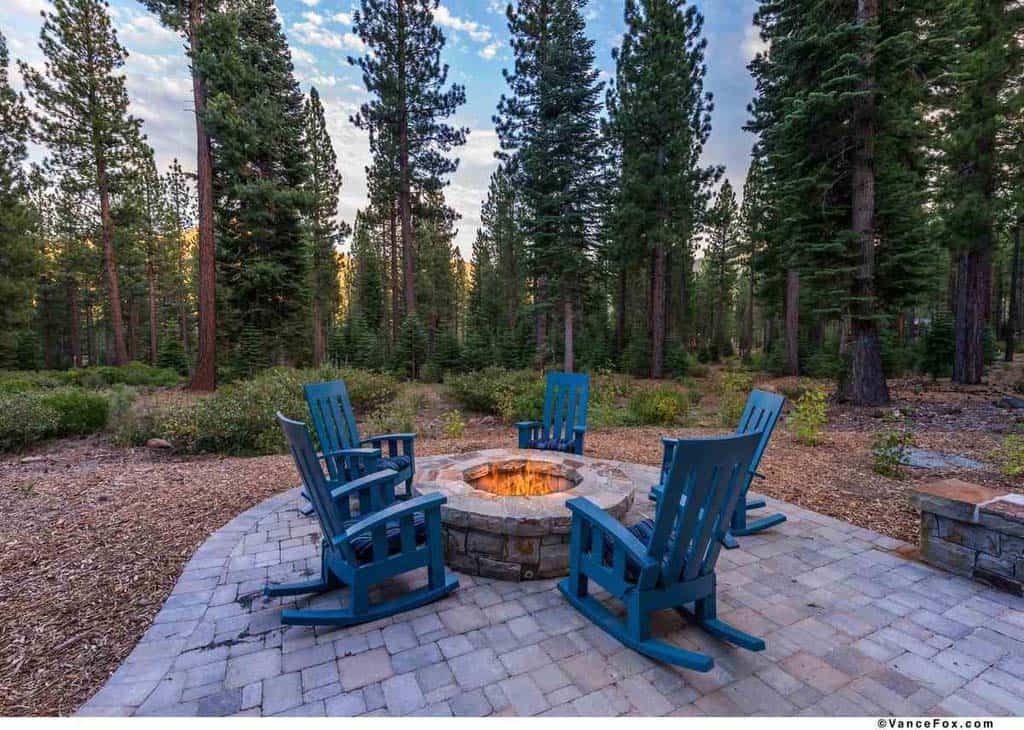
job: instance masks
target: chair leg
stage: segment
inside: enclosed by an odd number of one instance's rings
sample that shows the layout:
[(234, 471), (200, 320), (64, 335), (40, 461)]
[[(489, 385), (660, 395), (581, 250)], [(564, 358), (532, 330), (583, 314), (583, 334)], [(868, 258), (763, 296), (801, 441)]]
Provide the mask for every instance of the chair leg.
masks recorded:
[(739, 543), (731, 532), (726, 532), (721, 541), (723, 546), (727, 549), (731, 550), (739, 548)]
[(356, 611), (353, 604), (340, 609), (308, 610), (284, 610), (281, 614), (281, 623), (288, 625), (327, 626), (351, 626), (384, 618), (425, 605), (442, 598), (458, 588), (458, 580), (452, 575), (448, 575), (439, 587), (425, 587), (392, 600), (365, 606), (362, 611)]

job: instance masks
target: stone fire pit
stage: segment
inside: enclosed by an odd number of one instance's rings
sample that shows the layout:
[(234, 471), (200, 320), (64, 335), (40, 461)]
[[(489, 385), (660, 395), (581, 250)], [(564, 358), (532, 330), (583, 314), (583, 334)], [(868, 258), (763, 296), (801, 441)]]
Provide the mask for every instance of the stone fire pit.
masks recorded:
[(564, 503), (574, 496), (586, 496), (617, 519), (623, 517), (633, 503), (634, 485), (614, 462), (554, 452), (510, 449), (494, 449), (431, 459), (419, 469), (415, 488), (420, 493), (440, 492), (449, 498), (441, 513), (446, 542), (446, 560), (451, 567), (462, 572), (507, 580), (524, 580), (562, 576), (568, 573), (568, 547), (571, 516)]

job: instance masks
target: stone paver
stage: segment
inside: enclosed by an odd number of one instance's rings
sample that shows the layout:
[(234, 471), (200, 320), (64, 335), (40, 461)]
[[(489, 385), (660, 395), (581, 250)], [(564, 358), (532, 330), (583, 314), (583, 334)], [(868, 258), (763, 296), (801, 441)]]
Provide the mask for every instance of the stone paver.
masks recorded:
[[(713, 655), (717, 666), (706, 675), (666, 666), (630, 651), (568, 607), (551, 580), (516, 583), (460, 575), (460, 590), (442, 601), (402, 615), (347, 629), (283, 627), (278, 618), (282, 605), (329, 607), (345, 597), (344, 592), (296, 599), (264, 599), (259, 592), (266, 580), (289, 581), (319, 569), (316, 522), (299, 514), (297, 489), (274, 497), (233, 519), (198, 549), (148, 632), (104, 687), (79, 710), (80, 715), (218, 716), (235, 714), (313, 716), (404, 715), (683, 716), (706, 715), (1024, 715), (1024, 600), (900, 557), (902, 542), (769, 498), (769, 511), (784, 511), (789, 521), (767, 533), (741, 538), (741, 550), (723, 551), (719, 563), (719, 611), (723, 618), (765, 638), (767, 651), (755, 654), (724, 645), (667, 612), (654, 622), (655, 634)], [(621, 464), (639, 490), (627, 523), (635, 522), (653, 509), (642, 493), (656, 478), (655, 468)]]

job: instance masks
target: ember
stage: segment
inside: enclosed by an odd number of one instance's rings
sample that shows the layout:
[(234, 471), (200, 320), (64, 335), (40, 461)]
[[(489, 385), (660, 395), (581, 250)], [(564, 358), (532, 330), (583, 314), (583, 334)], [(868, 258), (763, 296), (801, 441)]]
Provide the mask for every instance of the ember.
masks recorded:
[(474, 488), (500, 496), (519, 497), (540, 496), (572, 489), (579, 483), (580, 477), (573, 471), (548, 462), (518, 460), (484, 464), (466, 473), (466, 481)]

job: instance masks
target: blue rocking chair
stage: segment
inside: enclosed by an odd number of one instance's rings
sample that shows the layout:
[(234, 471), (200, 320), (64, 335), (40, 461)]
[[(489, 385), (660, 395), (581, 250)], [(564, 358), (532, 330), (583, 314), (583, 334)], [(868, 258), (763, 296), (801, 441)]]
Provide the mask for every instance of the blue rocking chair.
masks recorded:
[[(366, 475), (347, 483), (340, 483), (325, 478), (306, 426), (277, 413), (278, 418), (320, 524), (322, 533), (321, 576), (316, 579), (292, 584), (266, 585), (264, 595), (271, 597), (319, 593), (346, 585), (352, 590), (348, 605), (338, 609), (316, 610), (282, 610), (282, 624), (348, 626), (386, 617), (430, 603), (447, 595), (458, 587), (458, 580), (444, 569), (440, 509), (447, 499), (436, 493), (400, 502), (395, 499), (395, 486), (400, 479), (394, 470), (384, 470)], [(375, 584), (422, 567), (427, 567), (428, 585), (396, 598), (371, 604), (368, 591)], [(353, 516), (350, 504), (356, 498), (360, 505), (359, 516)]]
[(543, 421), (526, 421), (517, 423), (519, 448), (549, 450), (574, 453), (582, 456), (589, 394), (589, 376), (585, 374), (552, 372), (547, 375)]
[[(739, 547), (735, 537), (748, 535), (768, 529), (786, 521), (786, 516), (778, 513), (748, 522), (748, 511), (765, 507), (765, 500), (747, 500), (747, 494), (754, 478), (765, 479), (757, 469), (771, 437), (774, 428), (781, 414), (785, 398), (781, 395), (755, 389), (749, 396), (735, 433), (740, 434), (756, 431), (763, 433), (756, 451), (739, 500), (731, 519), (730, 529), (724, 537), (724, 546), (728, 549)], [(660, 497), (665, 479), (672, 462), (674, 450), (679, 439), (663, 438), (663, 461), (661, 475), (661, 483), (652, 487), (650, 499), (657, 501)]]
[[(672, 608), (696, 620), (697, 624), (717, 638), (755, 652), (765, 649), (764, 641), (730, 626), (716, 617), (716, 564), (728, 520), (738, 500), (761, 435), (757, 432), (714, 439), (678, 440), (655, 517), (626, 528), (583, 496), (566, 501), (572, 514), (569, 576), (558, 585), (571, 604), (598, 626), (630, 648), (655, 659), (705, 673), (713, 667), (712, 657), (652, 638), (650, 622), (653, 611)], [(626, 617), (621, 619), (589, 593), (589, 580), (593, 580), (626, 606)], [(692, 614), (684, 609), (691, 602), (695, 606)]]
[[(413, 495), (412, 482), (415, 471), (414, 443), (416, 435), (411, 433), (386, 434), (363, 439), (360, 436), (344, 380), (304, 385), (303, 389), (330, 478), (347, 480), (384, 469), (391, 469), (398, 473), (398, 482), (405, 481), (405, 492), (397, 494), (399, 499), (408, 499)], [(383, 444), (387, 445), (387, 455), (382, 455)]]

